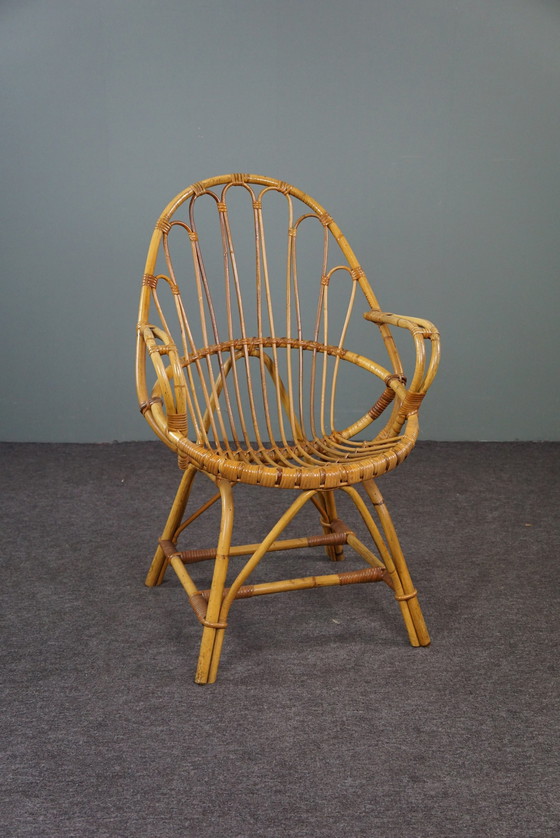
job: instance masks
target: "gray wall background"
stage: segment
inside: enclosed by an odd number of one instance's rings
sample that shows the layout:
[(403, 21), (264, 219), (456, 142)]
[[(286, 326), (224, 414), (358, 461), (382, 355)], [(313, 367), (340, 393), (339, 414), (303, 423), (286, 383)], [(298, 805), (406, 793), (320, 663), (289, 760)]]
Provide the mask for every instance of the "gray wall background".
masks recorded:
[(560, 3), (537, 0), (296, 0), (96, 0), (3, 0), (0, 9), (0, 59), (2, 70), (2, 413), (0, 439), (20, 441), (104, 441), (152, 438), (137, 410), (133, 378), (134, 335), (140, 276), (153, 223), (170, 197), (194, 180), (227, 171), (259, 171), (299, 185), (330, 210), (346, 234), (373, 282), (384, 309), (429, 317), (442, 329), (444, 354), (439, 377), (424, 406), (423, 438), (446, 440), (558, 439), (560, 212)]

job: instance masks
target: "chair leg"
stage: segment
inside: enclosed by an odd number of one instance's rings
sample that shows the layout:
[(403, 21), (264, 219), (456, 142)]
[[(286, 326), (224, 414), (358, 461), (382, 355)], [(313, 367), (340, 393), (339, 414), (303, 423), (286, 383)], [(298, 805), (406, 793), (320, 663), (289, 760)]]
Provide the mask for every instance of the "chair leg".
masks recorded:
[[(220, 605), (218, 618), (223, 625), (216, 627), (212, 658), (208, 675), (207, 683), (213, 683), (216, 679), (218, 667), (225, 630), (225, 623), (228, 617), (230, 608), (240, 588), (256, 567), (267, 552), (271, 545), (310, 498), (315, 497), (315, 492), (310, 490), (300, 493), (288, 509), (277, 522), (257, 548), (233, 581)], [(229, 533), (231, 537), (231, 525), (233, 521), (233, 507), (232, 505)], [(223, 583), (220, 590), (220, 596), (223, 596)]]
[(386, 539), (389, 555), (385, 556), (387, 568), (396, 582), (395, 597), (399, 604), (408, 632), (410, 641), (413, 646), (427, 646), (430, 642), (430, 638), (417, 597), (417, 592), (413, 585), (403, 553), (390, 515), (380, 491), (373, 480), (364, 482), (364, 488), (376, 511)]
[[(190, 493), (196, 470), (193, 465), (189, 465), (184, 472), (166, 523), (165, 527), (161, 536), (162, 540), (172, 540), (183, 516)], [(150, 587), (162, 584), (168, 564), (161, 547), (159, 545), (155, 553), (149, 570), (145, 580), (145, 585)]]
[[(335, 497), (334, 491), (330, 490), (318, 494), (312, 498), (314, 504), (317, 508), (321, 517), (321, 523), (324, 534), (327, 535), (333, 532), (331, 524), (338, 519)], [(330, 545), (325, 548), (328, 557), (333, 561), (340, 561), (344, 560), (344, 550), (342, 545)]]
[[(327, 512), (329, 523), (331, 523), (338, 520), (338, 517), (334, 491), (325, 492), (325, 499)], [(344, 560), (344, 550), (342, 545), (334, 545), (332, 548), (332, 561), (340, 561)]]
[(229, 561), (229, 555), (234, 516), (234, 508), (232, 488), (230, 483), (224, 480), (218, 479), (217, 483), (221, 496), (222, 510), (220, 531), (211, 586), (195, 678), (195, 682), (200, 684), (213, 683), (216, 679), (222, 644), (226, 625), (220, 622), (220, 614)]

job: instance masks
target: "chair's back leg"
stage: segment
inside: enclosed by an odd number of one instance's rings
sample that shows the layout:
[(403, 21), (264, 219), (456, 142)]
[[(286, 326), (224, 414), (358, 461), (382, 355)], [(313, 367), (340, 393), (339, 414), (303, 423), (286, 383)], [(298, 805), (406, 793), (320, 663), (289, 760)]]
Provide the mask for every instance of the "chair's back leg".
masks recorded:
[[(172, 540), (176, 531), (179, 526), (184, 513), (191, 489), (196, 470), (191, 464), (185, 470), (180, 483), (164, 529), (161, 538), (164, 540)], [(168, 564), (163, 552), (162, 547), (158, 546), (155, 553), (149, 570), (145, 580), (146, 586), (150, 587), (158, 585), (162, 583)]]
[[(323, 532), (327, 535), (333, 532), (332, 523), (338, 520), (334, 491), (331, 490), (319, 493), (311, 500), (317, 508), (321, 517), (321, 523)], [(342, 561), (344, 557), (343, 545), (328, 545), (325, 549), (328, 557), (333, 561)]]

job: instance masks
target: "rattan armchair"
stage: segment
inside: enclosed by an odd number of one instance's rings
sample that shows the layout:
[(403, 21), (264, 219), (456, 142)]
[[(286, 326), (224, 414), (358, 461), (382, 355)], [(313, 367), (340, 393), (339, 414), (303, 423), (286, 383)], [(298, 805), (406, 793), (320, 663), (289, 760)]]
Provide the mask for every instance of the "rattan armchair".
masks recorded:
[[(418, 412), (439, 363), (439, 333), (428, 320), (383, 312), (362, 268), (334, 219), (306, 193), (274, 178), (245, 174), (229, 174), (194, 183), (174, 198), (157, 221), (148, 252), (139, 307), (136, 372), (140, 409), (154, 432), (177, 456), (183, 475), (146, 579), (147, 586), (160, 585), (169, 566), (173, 568), (203, 629), (195, 682), (214, 683), (231, 607), (240, 598), (309, 588), (381, 581), (386, 584), (399, 605), (411, 645), (426, 646), (431, 641), (390, 515), (375, 480), (398, 465), (410, 454), (419, 433)], [(332, 561), (343, 560), (345, 544), (365, 563), (358, 569), (247, 585), (250, 576), (267, 552), (322, 546)], [(266, 492), (291, 488), (286, 511), (259, 544), (232, 544), (235, 484), (258, 486), (264, 504)], [(221, 503), (221, 522), (214, 546), (178, 545), (188, 534), (188, 527), (215, 502)], [(281, 533), (309, 500), (317, 507), (317, 533), (281, 540)], [(342, 491), (356, 507), (370, 546), (338, 516), (336, 499)], [(410, 332), (415, 351), (414, 369), (407, 383), (392, 327)], [(211, 497), (187, 517), (186, 508), (195, 475), (202, 473), (215, 485)], [(206, 589), (194, 583), (192, 563), (213, 562)], [(375, 335), (386, 359), (384, 366), (371, 358)], [(352, 371), (361, 377), (356, 385), (348, 385)]]

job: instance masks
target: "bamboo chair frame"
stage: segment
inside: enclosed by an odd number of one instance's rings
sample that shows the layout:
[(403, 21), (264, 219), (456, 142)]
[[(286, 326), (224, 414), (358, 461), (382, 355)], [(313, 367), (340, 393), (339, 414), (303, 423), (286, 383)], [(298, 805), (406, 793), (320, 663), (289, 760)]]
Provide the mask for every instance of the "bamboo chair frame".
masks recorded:
[[(141, 412), (157, 436), (176, 453), (183, 475), (146, 579), (147, 586), (160, 585), (169, 566), (173, 568), (203, 629), (195, 681), (202, 684), (215, 682), (230, 609), (236, 600), (260, 595), (318, 587), (382, 581), (394, 592), (412, 646), (427, 646), (430, 641), (418, 599), (389, 513), (375, 480), (401, 463), (413, 448), (419, 432), (418, 411), (439, 364), (439, 333), (429, 320), (383, 312), (362, 268), (337, 224), (321, 205), (299, 189), (270, 177), (233, 173), (194, 183), (174, 198), (157, 220), (148, 252), (142, 286), (137, 329), (136, 383)], [(231, 545), (234, 519), (233, 487), (238, 483), (299, 491), (294, 501), (259, 544)], [(332, 561), (342, 561), (346, 544), (366, 562), (363, 569), (246, 585), (265, 553), (322, 546)], [(304, 334), (299, 282), (297, 245), (303, 225), (313, 219), (323, 227), (323, 250), (314, 333)], [(345, 428), (334, 425), (337, 383), (342, 361), (355, 365), (384, 383), (384, 390), (372, 407)], [(250, 279), (256, 303), (256, 328), (251, 331), (228, 204), (231, 190), (245, 190), (252, 207), (255, 276)], [(286, 197), (288, 214), (284, 284), (285, 308), (282, 331), (277, 331), (282, 313), (275, 310), (273, 294), (279, 279), (271, 274), (267, 253), (263, 204), (271, 192)], [(226, 334), (220, 330), (218, 308), (213, 297), (196, 220), (196, 205), (202, 197), (215, 205), (222, 245)], [(366, 299), (365, 319), (378, 328), (389, 358), (388, 368), (344, 346), (358, 288)], [(195, 520), (218, 501), (221, 506), (221, 523), (216, 548), (178, 550), (177, 541)], [(339, 271), (350, 277), (351, 290), (339, 341), (329, 342), (329, 285)], [(309, 500), (318, 509), (321, 534), (281, 540), (281, 533)], [(372, 551), (338, 515), (334, 492), (341, 489), (354, 504), (372, 540)], [(192, 286), (181, 288), (169, 240), (177, 233), (187, 237), (192, 257)], [(408, 385), (391, 328), (408, 330), (415, 345), (415, 367)], [(203, 471), (217, 489), (211, 498), (186, 518), (185, 513), (194, 478)], [(187, 567), (204, 560), (214, 562), (209, 588), (199, 589)], [(166, 292), (179, 327), (179, 341), (175, 341), (161, 299)], [(249, 557), (233, 576), (228, 573), (231, 558)], [(332, 267), (329, 261), (333, 246), (338, 259)], [(369, 506), (355, 487), (362, 484)], [(158, 274), (158, 258), (165, 263), (165, 271)], [(179, 213), (180, 208), (188, 209), (185, 221)], [(367, 429), (368, 439), (355, 439)], [(306, 416), (305, 397), (311, 406)]]

